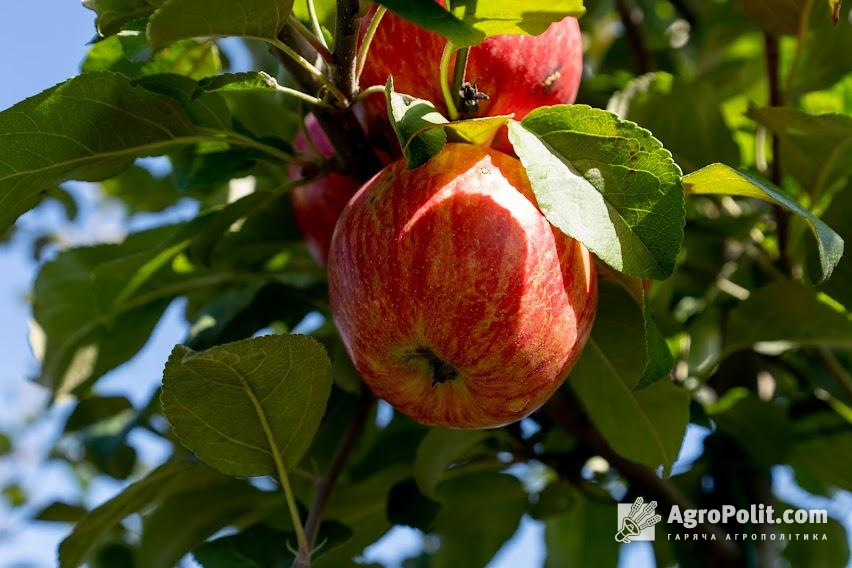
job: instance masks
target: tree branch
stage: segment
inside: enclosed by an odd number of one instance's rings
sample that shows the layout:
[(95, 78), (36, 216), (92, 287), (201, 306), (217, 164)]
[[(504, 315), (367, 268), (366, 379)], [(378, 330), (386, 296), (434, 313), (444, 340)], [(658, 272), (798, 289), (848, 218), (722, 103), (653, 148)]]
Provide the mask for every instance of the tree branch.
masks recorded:
[[(678, 506), (681, 510), (697, 508), (689, 498), (670, 482), (657, 476), (655, 472), (646, 466), (633, 462), (615, 452), (599, 431), (594, 426), (577, 400), (563, 392), (557, 392), (543, 408), (543, 412), (556, 424), (574, 436), (579, 443), (605, 459), (629, 481), (641, 487), (645, 495), (669, 507)], [(738, 555), (738, 549), (725, 539), (725, 533), (715, 526), (700, 522), (693, 530), (707, 536), (707, 540), (699, 539), (698, 543), (708, 551), (708, 561), (714, 560), (721, 564), (730, 564)]]
[[(775, 107), (785, 106), (780, 83), (779, 56), (779, 45), (778, 38), (765, 32), (764, 37), (766, 63), (769, 92), (769, 105)], [(786, 274), (790, 275), (790, 264), (787, 255), (787, 250), (789, 239), (789, 215), (786, 209), (778, 205), (773, 205), (773, 216), (775, 220), (778, 241), (779, 257), (778, 261), (779, 269)], [(780, 155), (780, 137), (773, 131), (772, 136), (772, 159), (769, 176), (771, 181), (776, 185), (780, 187), (782, 180), (782, 174)]]
[[(360, 182), (364, 182), (374, 175), (382, 166), (350, 105), (348, 108), (316, 108), (314, 113), (336, 153), (338, 169)], [(279, 39), (321, 70), (326, 69), (322, 58), (306, 40), (291, 27), (287, 25), (279, 35)], [(318, 80), (287, 56), (275, 50), (276, 56), (294, 79), (303, 89), (317, 93), (322, 85)]]
[(625, 29), (626, 34), (631, 50), (637, 75), (642, 75), (655, 70), (655, 65), (652, 57), (648, 49), (641, 22), (635, 16), (641, 14), (633, 5), (631, 0), (616, 0), (616, 6)]
[(334, 66), (333, 81), (348, 98), (352, 99), (357, 92), (356, 71), (357, 46), (359, 26), (359, 0), (337, 0), (335, 39), (333, 47)]
[[(313, 550), (325, 508), (335, 485), (340, 476), (351, 453), (366, 424), (376, 399), (370, 392), (364, 389), (355, 415), (350, 423), (346, 432), (335, 452), (325, 476), (318, 481), (314, 497), (305, 526), (305, 535), (308, 547), (308, 551)], [(310, 566), (309, 551), (306, 557), (301, 549), (292, 567), (296, 568), (306, 568)]]

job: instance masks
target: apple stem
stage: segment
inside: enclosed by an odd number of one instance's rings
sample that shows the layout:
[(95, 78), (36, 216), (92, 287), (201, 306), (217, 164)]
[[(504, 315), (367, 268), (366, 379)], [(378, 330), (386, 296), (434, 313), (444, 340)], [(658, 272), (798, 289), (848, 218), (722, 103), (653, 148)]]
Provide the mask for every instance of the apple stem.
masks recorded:
[(440, 80), (442, 93), (450, 120), (458, 120), (459, 115), (455, 101), (456, 96), (451, 91), (449, 80), (449, 68), (452, 55), (456, 49), (452, 42), (447, 41), (446, 45), (442, 54), (439, 71), (440, 75)]
[(466, 77), (470, 48), (466, 47), (459, 50), (458, 51), (454, 68), (453, 81), (451, 89), (451, 93), (455, 96), (457, 101), (460, 97), (459, 94)]

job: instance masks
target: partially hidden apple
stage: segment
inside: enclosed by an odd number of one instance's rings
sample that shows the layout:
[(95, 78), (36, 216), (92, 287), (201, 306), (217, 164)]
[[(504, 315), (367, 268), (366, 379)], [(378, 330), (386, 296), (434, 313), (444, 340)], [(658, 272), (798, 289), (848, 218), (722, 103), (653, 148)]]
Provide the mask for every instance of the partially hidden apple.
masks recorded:
[[(326, 263), (330, 243), (335, 226), (341, 212), (358, 188), (358, 184), (350, 177), (331, 171), (309, 182), (295, 188), (291, 194), (291, 201), (297, 225), (302, 233), (309, 251), (316, 262), (322, 266)], [(297, 134), (292, 142), (297, 155), (316, 161), (333, 159), (335, 154), (334, 149), (314, 116), (309, 114), (305, 117), (304, 130)], [(291, 166), (289, 172), (290, 179), (295, 180), (301, 179), (306, 172), (298, 166)]]
[(597, 303), (596, 271), (590, 254), (581, 244), (553, 228), (538, 209), (522, 164), (515, 158), (482, 146), (450, 144), (423, 166), (409, 171), (401, 160), (386, 167), (356, 193), (342, 213), (331, 244), (328, 269), (332, 313), (348, 353), (364, 381), (380, 397), (422, 424), (461, 428), (492, 428), (521, 419), (540, 407), (563, 382), (582, 351), (591, 330)]
[[(536, 107), (574, 102), (582, 75), (583, 61), (582, 38), (577, 19), (568, 17), (550, 25), (546, 31), (537, 36), (509, 35), (493, 36), (470, 49), (466, 78), (490, 98), (479, 102), (478, 116), (493, 116), (513, 113), (518, 121)], [(440, 60), (447, 41), (443, 36), (419, 27), (388, 11), (379, 25), (368, 55), (361, 79), (362, 87), (385, 83), (392, 74), (396, 91), (431, 101), (446, 116), (446, 110), (440, 85)], [(366, 102), (371, 128), (386, 114), (383, 95), (372, 95)], [(507, 151), (510, 147), (504, 131), (498, 138), (500, 148)], [(365, 28), (371, 17), (367, 17), (361, 27)]]

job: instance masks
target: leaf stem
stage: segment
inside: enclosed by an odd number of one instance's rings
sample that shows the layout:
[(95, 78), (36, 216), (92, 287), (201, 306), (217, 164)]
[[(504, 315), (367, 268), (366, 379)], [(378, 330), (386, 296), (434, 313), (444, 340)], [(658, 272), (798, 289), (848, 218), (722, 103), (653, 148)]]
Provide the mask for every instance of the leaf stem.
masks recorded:
[(324, 87), (328, 90), (335, 99), (344, 107), (348, 105), (347, 97), (324, 74), (307, 60), (286, 44), (277, 38), (261, 38), (287, 56), (314, 78)]
[(321, 41), (319, 37), (306, 28), (300, 20), (291, 13), (288, 19), (288, 24), (292, 26), (298, 33), (308, 41), (326, 62), (333, 63), (333, 56), (325, 44)]
[(361, 75), (365, 66), (369, 50), (376, 33), (379, 25), (387, 10), (385, 6), (379, 6), (376, 11), (371, 21), (359, 48), (356, 58), (356, 85), (360, 80)]
[(320, 43), (328, 50), (328, 47), (322, 27), (318, 17), (315, 5), (314, 0), (306, 0), (307, 8), (311, 24), (313, 28), (314, 34)]
[(449, 83), (449, 72), (450, 60), (455, 49), (451, 41), (447, 41), (440, 62), (440, 80), (442, 93), (450, 120), (457, 120), (459, 115), (455, 101), (455, 97), (451, 91)]
[(359, 92), (355, 99), (357, 101), (363, 100), (370, 96), (374, 94), (381, 93), (385, 92), (385, 85), (374, 85), (360, 91)]

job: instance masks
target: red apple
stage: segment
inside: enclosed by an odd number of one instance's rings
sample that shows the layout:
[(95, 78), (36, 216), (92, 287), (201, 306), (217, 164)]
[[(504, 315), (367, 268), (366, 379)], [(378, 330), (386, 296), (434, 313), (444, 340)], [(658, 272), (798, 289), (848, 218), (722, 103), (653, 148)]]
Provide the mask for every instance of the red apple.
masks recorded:
[[(291, 194), (291, 200), (296, 221), (312, 256), (319, 265), (325, 266), (332, 236), (338, 217), (358, 187), (353, 179), (336, 172), (330, 172), (312, 181), (297, 187)], [(323, 159), (328, 160), (334, 157), (334, 149), (314, 116), (309, 114), (305, 119), (305, 128), (296, 135), (292, 145), (297, 154), (318, 161)], [(304, 172), (297, 166), (291, 166), (289, 174), (291, 179), (296, 180), (301, 178)]]
[(551, 226), (539, 210), (521, 162), (511, 156), (480, 146), (450, 144), (423, 166), (409, 171), (402, 160), (388, 166), (358, 191), (341, 214), (332, 242), (328, 264), (331, 310), (347, 351), (364, 381), (377, 395), (422, 424), (462, 428), (495, 427), (521, 419), (540, 407), (561, 384), (578, 358), (591, 330), (597, 299), (596, 273), (589, 251)]
[[(514, 113), (518, 121), (536, 107), (574, 102), (580, 82), (583, 64), (582, 40), (577, 19), (569, 17), (550, 25), (540, 36), (503, 35), (491, 37), (470, 49), (466, 78), (491, 98), (479, 103), (478, 117)], [(361, 80), (361, 87), (385, 83), (389, 75), (393, 76), (396, 91), (432, 101), (440, 111), (447, 114), (441, 90), (439, 64), (446, 42), (443, 36), (419, 27), (388, 11), (380, 24), (369, 52)], [(383, 95), (372, 95), (367, 104), (371, 125), (386, 113)], [(500, 149), (510, 149), (504, 132), (500, 137)], [(365, 18), (365, 27), (371, 18)]]

